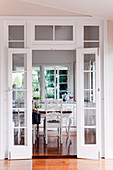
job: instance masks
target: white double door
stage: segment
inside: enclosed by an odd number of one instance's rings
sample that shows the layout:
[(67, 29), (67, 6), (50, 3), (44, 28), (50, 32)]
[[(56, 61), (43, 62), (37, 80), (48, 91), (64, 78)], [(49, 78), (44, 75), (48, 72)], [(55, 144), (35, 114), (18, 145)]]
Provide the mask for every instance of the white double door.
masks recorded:
[(98, 54), (98, 49), (78, 49), (77, 52), (76, 64), (77, 68), (76, 72), (77, 74), (77, 157), (79, 158), (96, 159), (100, 159), (101, 155), (101, 115), (100, 117), (101, 113), (100, 106), (101, 108), (100, 99), (100, 58)]
[[(9, 49), (8, 58), (8, 88), (9, 86), (8, 93), (8, 140), (9, 145), (8, 148), (8, 159), (28, 159), (32, 158), (32, 55), (29, 49)], [(77, 49), (76, 63), (77, 69), (76, 71), (77, 75), (77, 157), (80, 158), (98, 159), (100, 156), (100, 108), (99, 101), (100, 103), (99, 82), (100, 78), (99, 73), (100, 73), (99, 68), (99, 57), (96, 49)]]
[(32, 56), (30, 50), (28, 49), (9, 49), (8, 54), (8, 122), (9, 120), (8, 127), (8, 159), (28, 159), (32, 158), (32, 64), (31, 60)]

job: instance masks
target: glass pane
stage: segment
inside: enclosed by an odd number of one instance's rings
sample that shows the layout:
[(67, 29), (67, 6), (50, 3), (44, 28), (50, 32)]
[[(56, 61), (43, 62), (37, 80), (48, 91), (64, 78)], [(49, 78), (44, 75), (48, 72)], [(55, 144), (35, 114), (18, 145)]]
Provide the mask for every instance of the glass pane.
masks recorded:
[(96, 87), (96, 76), (95, 72), (85, 72), (84, 75), (84, 89), (95, 89)]
[(36, 67), (32, 69), (32, 92), (33, 90), (32, 95), (33, 97), (37, 97), (37, 95), (40, 96), (40, 67)]
[(53, 26), (35, 26), (35, 40), (53, 40)]
[(24, 48), (24, 42), (9, 42), (9, 48)]
[(86, 90), (88, 91), (84, 91), (84, 107), (96, 107), (96, 91), (94, 90)]
[(21, 73), (12, 73), (12, 88), (15, 89), (27, 89), (27, 73), (24, 74), (24, 72), (19, 72)]
[(67, 76), (61, 76), (60, 75), (59, 80), (60, 83), (67, 82)]
[(99, 40), (99, 26), (84, 26), (84, 40)]
[(68, 70), (59, 70), (59, 74), (61, 75), (62, 74), (66, 74), (67, 75), (68, 74)]
[(46, 89), (46, 93), (45, 97), (48, 98), (55, 98), (54, 93), (54, 88), (48, 88)]
[(40, 96), (40, 91), (36, 92), (38, 91), (33, 91), (32, 94), (34, 100), (35, 100), (39, 99), (37, 100), (42, 99)]
[(13, 110), (12, 114), (13, 112), (13, 117), (14, 127), (21, 127), (19, 126), (23, 127), (26, 127), (26, 122), (27, 110), (23, 111), (25, 110), (23, 110), (17, 109)]
[(9, 30), (8, 29), (9, 35), (9, 40), (24, 40), (24, 26), (21, 26), (18, 25), (14, 26), (9, 26), (8, 28)]
[(32, 83), (32, 91), (39, 93), (40, 93), (40, 84), (36, 83)]
[(46, 75), (54, 75), (54, 70), (46, 70)]
[(99, 42), (84, 42), (84, 48), (99, 48)]
[(59, 86), (60, 90), (64, 90), (67, 91), (68, 89), (67, 88), (67, 84), (60, 84)]
[(27, 136), (26, 129), (22, 128), (14, 128), (14, 145), (27, 145), (27, 141), (26, 143), (27, 139), (26, 141)]
[(55, 26), (55, 40), (65, 40), (69, 41), (73, 40), (73, 26)]
[(50, 82), (54, 82), (54, 76), (45, 76), (45, 82), (52, 83)]
[(85, 109), (84, 112), (84, 125), (87, 126), (95, 126), (96, 124), (96, 109)]
[(12, 57), (12, 71), (27, 71), (27, 55), (25, 54), (13, 54)]
[(40, 67), (33, 67), (32, 72), (33, 75), (37, 75), (40, 76)]
[(13, 108), (26, 108), (27, 106), (27, 93), (24, 91), (13, 91), (12, 94), (13, 101), (12, 102)]
[(45, 86), (45, 88), (49, 88), (52, 87), (53, 88), (54, 87), (54, 83), (46, 83)]
[(84, 131), (84, 143), (87, 144), (96, 144), (96, 129), (92, 128), (85, 128)]
[(84, 70), (93, 70), (93, 72), (96, 68), (95, 63), (95, 54), (84, 54)]

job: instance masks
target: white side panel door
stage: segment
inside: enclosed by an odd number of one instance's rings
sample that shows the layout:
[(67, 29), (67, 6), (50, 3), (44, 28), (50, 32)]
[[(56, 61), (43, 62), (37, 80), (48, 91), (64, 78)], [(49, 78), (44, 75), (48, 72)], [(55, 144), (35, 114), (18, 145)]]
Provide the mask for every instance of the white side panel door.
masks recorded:
[(8, 159), (31, 159), (32, 157), (32, 60), (31, 51), (28, 49), (9, 49), (8, 52), (8, 141)]
[(77, 52), (77, 58), (76, 62), (77, 68), (77, 156), (78, 158), (95, 159), (100, 159), (100, 152), (101, 146), (100, 148), (101, 140), (101, 133), (100, 135), (101, 129), (100, 131), (101, 126), (100, 97), (100, 58), (98, 54), (98, 49), (94, 49), (89, 48), (91, 49), (78, 49)]

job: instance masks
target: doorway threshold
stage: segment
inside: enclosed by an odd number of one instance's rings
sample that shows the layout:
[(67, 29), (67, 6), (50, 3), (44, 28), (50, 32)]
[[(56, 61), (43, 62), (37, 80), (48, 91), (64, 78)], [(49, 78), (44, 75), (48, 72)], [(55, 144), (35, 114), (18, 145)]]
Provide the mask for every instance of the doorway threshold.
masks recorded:
[(44, 156), (40, 155), (42, 156), (32, 156), (32, 159), (68, 159), (77, 158), (77, 155), (58, 155), (60, 156), (56, 155), (50, 155)]

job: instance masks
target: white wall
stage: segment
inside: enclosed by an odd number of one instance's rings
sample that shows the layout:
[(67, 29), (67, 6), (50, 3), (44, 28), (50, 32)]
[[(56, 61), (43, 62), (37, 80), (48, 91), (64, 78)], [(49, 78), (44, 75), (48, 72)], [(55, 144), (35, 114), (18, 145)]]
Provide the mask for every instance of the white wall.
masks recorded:
[[(1, 107), (1, 61), (2, 51), (0, 50), (0, 139), (3, 139), (2, 138), (2, 120)], [(1, 46), (2, 41), (1, 34), (2, 29), (1, 20), (0, 23), (0, 48), (1, 50), (2, 44)], [(0, 158), (2, 158), (2, 141), (0, 140)]]
[(105, 67), (106, 70), (105, 75), (105, 99), (106, 105), (105, 109), (107, 110), (105, 110), (106, 116), (105, 122), (106, 128), (105, 126), (106, 130), (106, 134), (105, 138), (106, 143), (105, 144), (106, 148), (105, 152), (106, 150), (106, 158), (113, 158), (113, 21), (108, 21), (107, 24), (107, 51)]
[(7, 88), (8, 90), (7, 72), (8, 74), (8, 61), (6, 55), (7, 57), (7, 51), (6, 46), (4, 49), (4, 23), (1, 18), (0, 23), (0, 136), (1, 134), (0, 139), (1, 139), (0, 142), (0, 153), (1, 159), (4, 159), (4, 157), (7, 157), (8, 139), (8, 118), (7, 120), (8, 114), (8, 109), (7, 105), (8, 106), (7, 102), (8, 94), (6, 91)]

